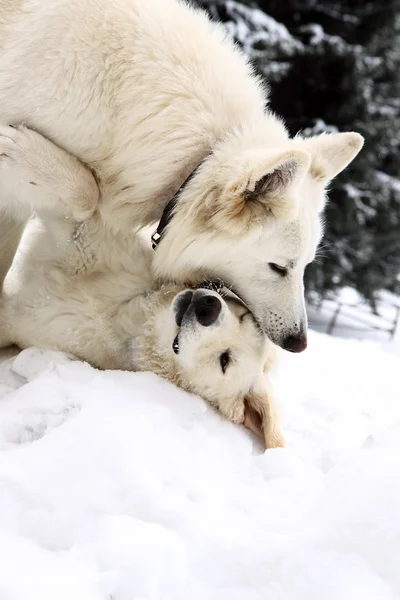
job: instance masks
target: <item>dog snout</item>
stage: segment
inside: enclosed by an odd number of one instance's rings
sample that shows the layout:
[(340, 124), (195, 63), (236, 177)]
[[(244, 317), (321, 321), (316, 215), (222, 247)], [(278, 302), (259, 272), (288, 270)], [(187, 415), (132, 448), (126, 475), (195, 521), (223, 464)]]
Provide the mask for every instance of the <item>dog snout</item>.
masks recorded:
[(307, 346), (307, 337), (305, 333), (298, 333), (300, 334), (291, 335), (287, 337), (284, 341), (283, 346), (282, 344), (283, 349), (293, 353), (297, 353), (301, 352), (305, 350)]
[(221, 312), (222, 306), (220, 299), (216, 296), (207, 294), (197, 297), (193, 301), (193, 306), (195, 315), (198, 322), (203, 326), (207, 327), (214, 324), (217, 320)]

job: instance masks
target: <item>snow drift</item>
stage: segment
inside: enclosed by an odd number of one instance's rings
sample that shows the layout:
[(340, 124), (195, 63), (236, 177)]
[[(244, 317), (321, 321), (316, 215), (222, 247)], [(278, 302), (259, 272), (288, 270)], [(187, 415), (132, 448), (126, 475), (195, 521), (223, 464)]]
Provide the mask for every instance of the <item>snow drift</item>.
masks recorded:
[(11, 600), (300, 600), (372, 599), (393, 600), (400, 597), (400, 390), (398, 355), (385, 353), (378, 344), (334, 339), (311, 333), (309, 350), (303, 355), (286, 356), (277, 383), (283, 406), (283, 423), (289, 448), (263, 452), (247, 431), (223, 420), (204, 403), (151, 374), (97, 371), (60, 353), (29, 350), (0, 364), (0, 599)]

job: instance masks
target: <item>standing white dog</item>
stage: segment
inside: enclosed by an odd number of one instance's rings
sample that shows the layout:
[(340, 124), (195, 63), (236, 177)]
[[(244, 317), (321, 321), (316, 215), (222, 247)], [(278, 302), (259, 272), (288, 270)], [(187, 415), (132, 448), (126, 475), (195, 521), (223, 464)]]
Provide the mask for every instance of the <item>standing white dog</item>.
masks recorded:
[[(132, 236), (137, 229), (159, 219), (167, 206), (154, 263), (155, 273), (178, 282), (196, 282), (212, 276), (220, 276), (244, 299), (271, 340), (289, 351), (302, 351), (306, 346), (306, 320), (303, 295), (304, 267), (312, 260), (321, 235), (320, 214), (323, 208), (326, 184), (357, 156), (364, 140), (356, 132), (321, 136), (309, 140), (289, 139), (283, 123), (266, 109), (266, 93), (241, 52), (228, 40), (222, 28), (211, 23), (205, 14), (178, 0), (0, 0), (0, 120), (4, 123), (24, 123), (79, 158), (92, 169), (100, 187), (100, 199), (94, 215), (83, 199), (78, 200), (75, 215), (77, 229), (71, 239), (81, 250), (79, 270), (95, 271), (103, 254), (113, 255), (117, 238)], [(0, 174), (1, 252), (0, 278), (7, 272), (27, 217), (41, 202), (40, 185), (27, 184), (25, 206), (14, 201), (19, 183), (7, 161), (2, 161)], [(61, 177), (55, 196), (66, 198), (66, 181)], [(179, 194), (175, 195), (189, 175), (193, 174)]]

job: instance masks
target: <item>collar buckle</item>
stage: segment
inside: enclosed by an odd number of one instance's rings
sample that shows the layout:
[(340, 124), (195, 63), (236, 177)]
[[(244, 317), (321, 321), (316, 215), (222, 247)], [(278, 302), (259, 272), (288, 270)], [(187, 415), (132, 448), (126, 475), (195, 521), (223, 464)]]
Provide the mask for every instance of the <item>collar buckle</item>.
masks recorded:
[(159, 229), (155, 230), (151, 237), (152, 247), (152, 248), (154, 251), (157, 247), (161, 239), (161, 235), (158, 231), (158, 230)]
[(204, 158), (193, 171), (165, 207), (160, 220), (157, 227), (156, 231), (152, 234), (151, 238), (152, 246), (153, 250), (156, 250), (160, 242), (164, 232), (166, 228), (169, 224), (173, 216), (174, 212), (176, 206), (180, 195), (188, 184), (193, 178), (197, 172), (200, 166), (203, 162)]

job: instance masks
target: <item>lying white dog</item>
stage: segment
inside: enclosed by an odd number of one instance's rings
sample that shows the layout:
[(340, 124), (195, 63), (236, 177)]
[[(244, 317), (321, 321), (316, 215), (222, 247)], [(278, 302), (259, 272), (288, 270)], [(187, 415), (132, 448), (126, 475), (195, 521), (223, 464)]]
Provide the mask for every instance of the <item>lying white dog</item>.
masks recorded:
[[(73, 243), (80, 247), (79, 268), (96, 276), (104, 257), (127, 265), (136, 259), (134, 254), (118, 255), (115, 248), (139, 228), (165, 217), (156, 242), (160, 242), (152, 265), (157, 275), (180, 283), (219, 276), (242, 297), (271, 341), (294, 353), (306, 348), (306, 320), (303, 295), (303, 275), (306, 264), (312, 261), (321, 235), (320, 213), (323, 209), (326, 185), (359, 153), (363, 140), (356, 132), (322, 136), (307, 140), (289, 138), (283, 123), (266, 109), (266, 91), (240, 51), (228, 40), (223, 28), (212, 24), (204, 13), (179, 0), (0, 0), (0, 122), (28, 125), (80, 159), (95, 173), (101, 196), (95, 215), (75, 232), (76, 239), (62, 241), (71, 249), (69, 271), (76, 267)], [(40, 191), (28, 190), (26, 203), (16, 203), (13, 196), (21, 197), (13, 172), (2, 169), (0, 181), (0, 284), (10, 264), (31, 208), (42, 202)], [(93, 197), (75, 199), (74, 211), (81, 218), (90, 213)], [(61, 176), (55, 193), (58, 198), (72, 197), (74, 184)], [(119, 248), (119, 252), (131, 252), (132, 248)], [(189, 174), (191, 178), (176, 196)], [(49, 235), (58, 236), (53, 230), (49, 224)]]
[[(243, 423), (264, 438), (267, 447), (282, 446), (283, 441), (272, 399), (268, 373), (274, 354), (273, 344), (266, 339), (246, 305), (229, 290), (189, 289), (174, 284), (162, 285), (154, 280), (151, 267), (153, 252), (141, 234), (112, 238), (112, 246), (108, 243), (106, 229), (102, 230), (102, 238), (96, 237), (96, 245), (86, 245), (84, 216), (99, 221), (98, 208), (99, 192), (93, 174), (76, 159), (28, 128), (0, 127), (0, 166), (15, 178), (14, 201), (22, 211), (32, 201), (38, 217), (30, 226), (0, 299), (0, 347), (14, 343), (23, 348), (33, 345), (65, 351), (104, 369), (151, 370), (189, 391), (199, 394), (235, 423)], [(96, 253), (96, 268), (89, 273), (82, 267), (94, 246)], [(59, 196), (60, 188), (65, 195)]]

